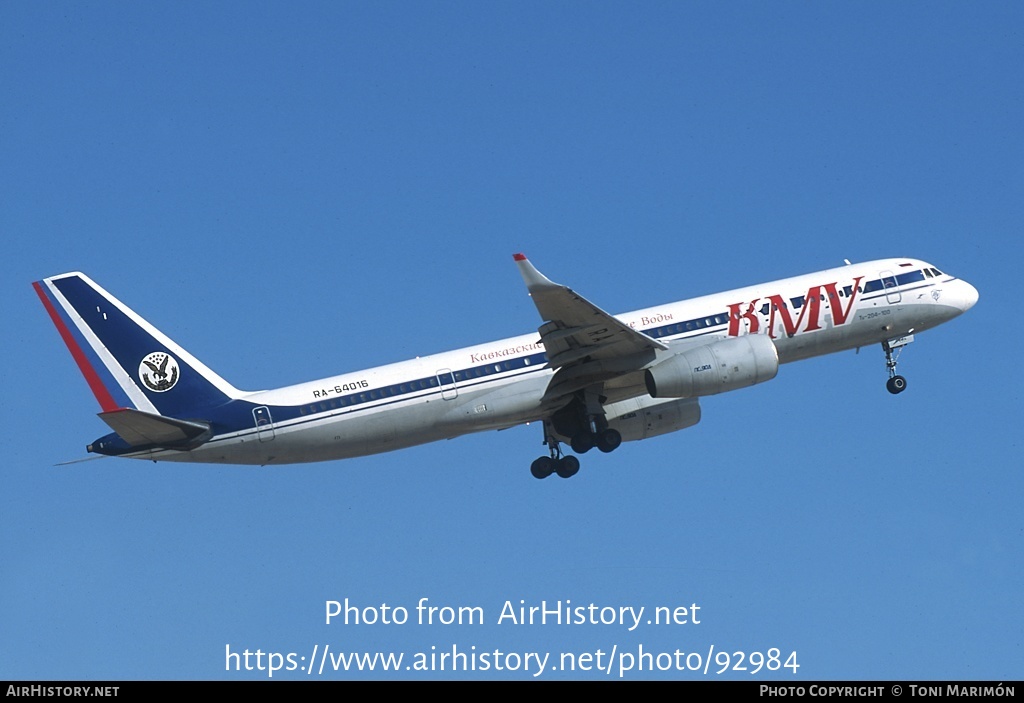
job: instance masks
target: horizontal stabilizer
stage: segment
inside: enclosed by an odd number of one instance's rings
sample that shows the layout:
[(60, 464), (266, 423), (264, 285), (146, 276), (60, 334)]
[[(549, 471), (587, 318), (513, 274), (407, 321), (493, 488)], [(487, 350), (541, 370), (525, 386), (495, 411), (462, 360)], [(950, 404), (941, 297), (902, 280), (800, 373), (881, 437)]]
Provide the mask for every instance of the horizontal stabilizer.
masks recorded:
[(119, 409), (98, 414), (123, 440), (133, 447), (149, 446), (166, 447), (179, 447), (201, 443), (210, 432), (210, 426), (204, 422), (180, 420), (130, 408)]

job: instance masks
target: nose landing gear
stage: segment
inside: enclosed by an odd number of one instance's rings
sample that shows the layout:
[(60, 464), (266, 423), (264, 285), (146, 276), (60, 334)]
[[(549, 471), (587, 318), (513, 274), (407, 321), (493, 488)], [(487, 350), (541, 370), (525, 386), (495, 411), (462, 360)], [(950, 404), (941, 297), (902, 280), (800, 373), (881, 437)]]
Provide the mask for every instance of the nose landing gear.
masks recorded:
[(907, 383), (905, 377), (898, 375), (893, 375), (886, 383), (886, 387), (889, 392), (896, 395), (906, 389), (906, 385)]
[[(898, 359), (903, 347), (913, 341), (913, 334), (891, 340), (886, 340), (882, 342), (882, 347), (885, 354), (887, 367), (889, 378), (886, 384), (887, 390), (892, 394), (898, 394), (904, 391), (907, 386), (907, 380), (903, 376), (896, 373)], [(896, 350), (895, 355), (892, 353)]]

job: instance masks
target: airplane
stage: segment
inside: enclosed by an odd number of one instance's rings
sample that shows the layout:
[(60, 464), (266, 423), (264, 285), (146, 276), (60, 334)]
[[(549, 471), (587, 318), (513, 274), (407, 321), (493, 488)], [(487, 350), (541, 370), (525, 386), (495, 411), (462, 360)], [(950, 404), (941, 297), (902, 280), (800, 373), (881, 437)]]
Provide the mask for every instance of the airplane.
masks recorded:
[(534, 477), (571, 477), (581, 469), (579, 459), (561, 447), (580, 455), (594, 448), (610, 453), (623, 443), (675, 432), (700, 422), (700, 398), (773, 380), (780, 364), (880, 343), (885, 356), (888, 390), (895, 395), (906, 389), (906, 379), (896, 373), (898, 356), (917, 334), (959, 316), (977, 303), (979, 292), (970, 284), (917, 259), (893, 258), (854, 264), (613, 316), (566, 286), (549, 281), (522, 253), (513, 258), (543, 322), (537, 332), (282, 388), (250, 392), (237, 389), (85, 275), (76, 271), (47, 278), (32, 284), (101, 407), (100, 418), (114, 431), (87, 445), (88, 453), (161, 461), (267, 465), (334, 460), (384, 452), (477, 432), (540, 422), (547, 451), (530, 465)]

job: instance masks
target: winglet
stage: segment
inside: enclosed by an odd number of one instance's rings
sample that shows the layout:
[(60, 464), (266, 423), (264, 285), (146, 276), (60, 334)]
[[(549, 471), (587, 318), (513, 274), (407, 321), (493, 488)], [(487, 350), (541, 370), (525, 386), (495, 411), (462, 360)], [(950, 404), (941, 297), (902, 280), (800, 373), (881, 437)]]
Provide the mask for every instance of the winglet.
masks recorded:
[(528, 290), (531, 294), (538, 290), (564, 287), (553, 282), (538, 271), (523, 253), (516, 253), (514, 258)]

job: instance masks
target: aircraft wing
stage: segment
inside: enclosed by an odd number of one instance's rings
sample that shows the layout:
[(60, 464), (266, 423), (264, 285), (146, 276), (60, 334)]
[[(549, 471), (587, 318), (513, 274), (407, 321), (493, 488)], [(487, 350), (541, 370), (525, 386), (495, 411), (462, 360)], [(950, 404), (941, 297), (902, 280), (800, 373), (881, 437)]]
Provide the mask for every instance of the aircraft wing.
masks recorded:
[(561, 398), (584, 386), (641, 370), (655, 355), (656, 350), (667, 350), (667, 346), (655, 339), (626, 325), (566, 286), (554, 283), (538, 271), (523, 254), (516, 254), (514, 258), (534, 303), (545, 322), (538, 330), (547, 353), (549, 367), (558, 371), (545, 396), (546, 401)]

